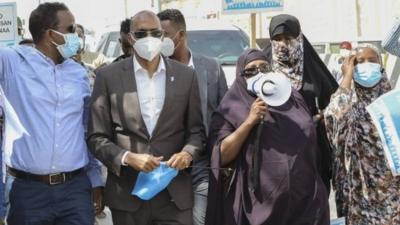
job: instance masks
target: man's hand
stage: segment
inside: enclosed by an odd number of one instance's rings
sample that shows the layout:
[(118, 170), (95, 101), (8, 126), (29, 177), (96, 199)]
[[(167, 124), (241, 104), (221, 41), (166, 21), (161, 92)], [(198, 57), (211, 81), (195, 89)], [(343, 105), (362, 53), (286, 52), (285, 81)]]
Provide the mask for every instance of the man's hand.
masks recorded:
[(161, 155), (161, 157), (157, 157), (147, 154), (142, 154), (129, 152), (126, 157), (124, 162), (133, 168), (138, 171), (149, 172), (150, 172), (156, 168), (159, 167), (160, 163), (163, 158)]
[(95, 210), (96, 215), (98, 215), (103, 211), (105, 206), (103, 200), (104, 188), (102, 187), (96, 187), (92, 189), (92, 197)]
[(174, 168), (178, 170), (181, 170), (189, 167), (192, 161), (193, 160), (192, 155), (187, 152), (183, 151), (180, 152), (175, 154), (168, 160), (167, 164), (169, 167)]

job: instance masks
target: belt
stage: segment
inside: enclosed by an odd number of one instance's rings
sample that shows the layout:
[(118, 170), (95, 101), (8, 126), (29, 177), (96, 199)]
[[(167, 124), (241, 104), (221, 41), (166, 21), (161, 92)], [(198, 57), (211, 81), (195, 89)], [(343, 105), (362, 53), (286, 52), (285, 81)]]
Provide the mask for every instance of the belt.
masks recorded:
[(55, 185), (62, 184), (70, 180), (76, 176), (81, 174), (83, 172), (82, 168), (69, 172), (63, 172), (44, 175), (39, 175), (33, 174), (15, 169), (7, 166), (7, 170), (9, 174), (19, 179), (33, 181), (41, 182), (46, 184), (49, 185)]

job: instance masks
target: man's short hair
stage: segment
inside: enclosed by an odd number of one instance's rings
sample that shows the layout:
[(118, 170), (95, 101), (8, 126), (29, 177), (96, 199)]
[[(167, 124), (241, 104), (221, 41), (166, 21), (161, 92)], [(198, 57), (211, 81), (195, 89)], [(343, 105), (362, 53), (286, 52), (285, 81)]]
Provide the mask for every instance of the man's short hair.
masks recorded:
[(53, 2), (51, 3), (47, 2), (39, 5), (30, 15), (29, 22), (29, 30), (32, 36), (34, 43), (37, 44), (42, 38), (47, 29), (56, 29), (59, 22), (57, 15), (58, 11), (68, 11), (69, 9), (65, 4), (57, 2)]
[(169, 20), (174, 24), (180, 29), (186, 31), (186, 24), (185, 19), (183, 15), (179, 10), (175, 9), (167, 9), (158, 13), (157, 15), (161, 21)]
[(120, 32), (123, 33), (128, 34), (130, 31), (131, 19), (126, 19), (122, 21), (120, 25)]
[(76, 24), (76, 27), (82, 30), (83, 36), (85, 33), (84, 27), (80, 24)]

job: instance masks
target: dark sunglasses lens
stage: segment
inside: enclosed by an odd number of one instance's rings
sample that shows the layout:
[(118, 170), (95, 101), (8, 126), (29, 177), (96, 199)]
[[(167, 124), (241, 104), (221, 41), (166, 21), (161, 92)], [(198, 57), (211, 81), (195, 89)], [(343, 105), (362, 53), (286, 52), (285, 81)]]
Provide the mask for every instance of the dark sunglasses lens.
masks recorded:
[(153, 30), (155, 31), (151, 31), (151, 36), (156, 38), (160, 38), (162, 35), (162, 31), (158, 30)]
[(147, 32), (143, 31), (136, 31), (138, 32), (134, 32), (134, 35), (135, 39), (139, 39), (143, 38), (147, 36)]
[(271, 71), (271, 67), (268, 65), (263, 65), (259, 67), (259, 71), (263, 73), (267, 73)]
[(258, 72), (257, 68), (249, 68), (244, 70), (244, 75), (248, 76), (252, 76), (257, 74)]
[(70, 25), (72, 26), (68, 26), (67, 29), (66, 29), (68, 33), (75, 33), (76, 31), (76, 25)]

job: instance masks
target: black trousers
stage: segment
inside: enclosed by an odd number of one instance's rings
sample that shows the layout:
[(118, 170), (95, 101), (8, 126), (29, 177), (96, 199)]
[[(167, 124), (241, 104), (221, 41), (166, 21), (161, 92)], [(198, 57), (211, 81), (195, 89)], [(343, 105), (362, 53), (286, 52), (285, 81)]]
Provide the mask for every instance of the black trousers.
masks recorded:
[(91, 195), (92, 188), (90, 180), (84, 172), (63, 184), (51, 186), (40, 182), (23, 180), (16, 178), (13, 180), (9, 196), (10, 205), (10, 209), (7, 221), (9, 225), (94, 225), (94, 210)]
[(119, 210), (111, 208), (112, 217), (114, 225), (192, 225), (192, 210), (191, 208), (183, 210), (178, 209), (175, 204), (175, 203), (171, 201), (171, 198), (167, 190), (164, 190), (152, 199), (147, 201), (143, 201), (143, 202), (140, 208), (134, 212)]

